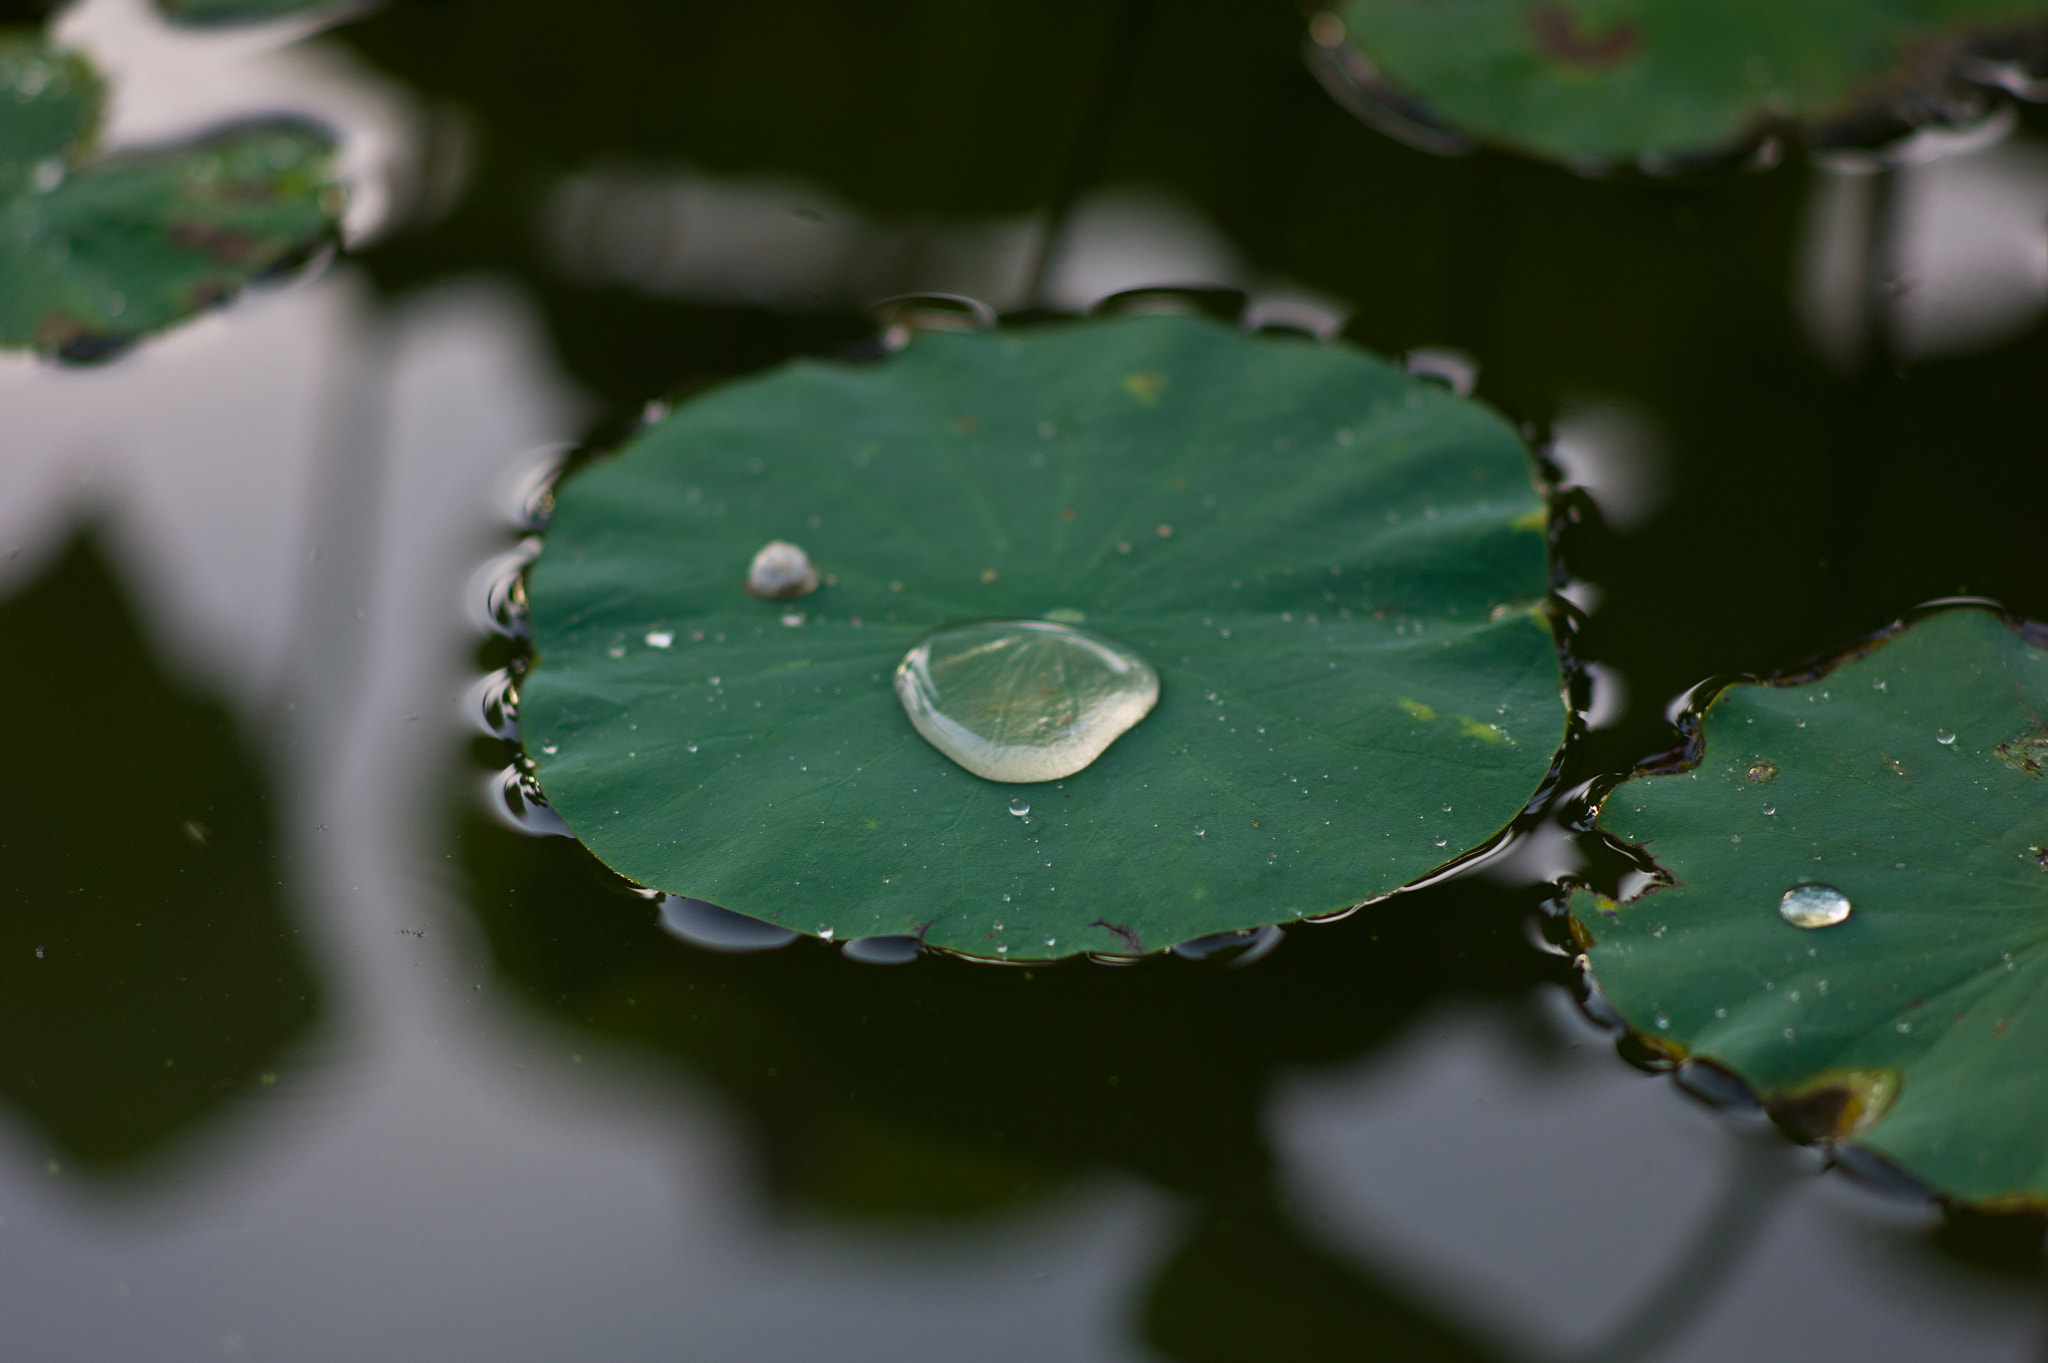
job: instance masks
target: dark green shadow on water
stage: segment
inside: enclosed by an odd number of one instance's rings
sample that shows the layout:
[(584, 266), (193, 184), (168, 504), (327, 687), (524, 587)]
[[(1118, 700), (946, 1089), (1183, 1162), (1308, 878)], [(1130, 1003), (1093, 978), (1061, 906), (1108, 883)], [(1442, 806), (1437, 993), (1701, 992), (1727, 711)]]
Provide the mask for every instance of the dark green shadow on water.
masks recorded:
[(289, 920), (266, 777), (222, 704), (173, 678), (152, 650), (94, 535), (81, 534), (38, 579), (0, 606), (0, 712), (9, 716), (8, 772), (0, 788), (0, 1104), (43, 1135), (51, 1160), (107, 1173), (129, 1171), (196, 1130), (243, 1094), (276, 1082), (272, 1068), (319, 1013), (319, 988)]
[(1313, 1242), (1281, 1203), (1262, 1126), (1269, 1090), (1283, 1072), (1354, 1063), (1394, 1037), (1425, 1008), (1453, 997), (1515, 997), (1558, 975), (1559, 961), (1528, 949), (1521, 927), (1530, 896), (1464, 880), (1368, 909), (1339, 924), (1298, 927), (1276, 953), (1249, 969), (1163, 958), (1124, 969), (1082, 962), (1026, 970), (928, 958), (897, 969), (858, 965), (813, 940), (752, 957), (715, 954), (671, 939), (657, 925), (655, 908), (568, 839), (517, 837), (474, 815), (459, 834), (474, 909), (504, 983), (582, 1039), (631, 1050), (723, 1094), (748, 1132), (765, 1201), (780, 1214), (907, 1228), (988, 1216), (1050, 1200), (1102, 1175), (1131, 1175), (1187, 1199), (1192, 1220), (1187, 1240), (1151, 1273), (1146, 1302), (1131, 1309), (1150, 1341), (1176, 1357), (1201, 1360), (1346, 1357), (1362, 1336), (1404, 1343), (1398, 1357), (1464, 1359), (1492, 1356), (1464, 1330)]

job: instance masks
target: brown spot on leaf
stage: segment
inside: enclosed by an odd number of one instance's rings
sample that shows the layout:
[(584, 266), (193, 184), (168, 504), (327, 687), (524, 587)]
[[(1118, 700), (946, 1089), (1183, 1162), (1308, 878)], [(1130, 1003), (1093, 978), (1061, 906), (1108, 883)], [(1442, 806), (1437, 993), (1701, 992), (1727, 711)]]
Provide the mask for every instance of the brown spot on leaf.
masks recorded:
[(1794, 1138), (1807, 1142), (1839, 1139), (1861, 1132), (1878, 1122), (1896, 1098), (1900, 1082), (1897, 1070), (1872, 1068), (1834, 1070), (1771, 1096), (1766, 1105), (1771, 1117)]
[(1138, 936), (1133, 928), (1127, 925), (1118, 925), (1099, 918), (1089, 925), (1103, 928), (1118, 938), (1133, 955), (1142, 955), (1143, 951)]
[(1994, 752), (2007, 767), (2038, 778), (2048, 766), (2048, 734), (2031, 732), (1995, 746)]
[(57, 351), (88, 334), (90, 330), (87, 324), (60, 309), (44, 316), (37, 325), (35, 333), (35, 343), (38, 348), (47, 351)]
[(234, 292), (229, 284), (216, 280), (206, 280), (193, 285), (185, 294), (185, 307), (191, 311), (201, 311), (223, 304)]
[(1529, 12), (1530, 31), (1539, 51), (1565, 65), (1592, 68), (1611, 66), (1633, 55), (1640, 45), (1640, 34), (1633, 24), (1621, 21), (1598, 33), (1584, 28), (1569, 7), (1561, 3), (1545, 3)]
[(166, 230), (166, 235), (175, 245), (200, 252), (226, 264), (247, 265), (266, 253), (266, 246), (259, 238), (218, 225), (198, 222), (184, 222), (171, 224)]

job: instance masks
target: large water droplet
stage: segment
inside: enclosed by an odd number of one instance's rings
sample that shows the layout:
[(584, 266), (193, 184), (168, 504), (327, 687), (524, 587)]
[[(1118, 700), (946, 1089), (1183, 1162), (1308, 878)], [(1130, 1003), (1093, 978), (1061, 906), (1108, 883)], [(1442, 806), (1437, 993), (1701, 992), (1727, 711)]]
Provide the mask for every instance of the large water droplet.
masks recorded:
[(784, 599), (802, 596), (816, 589), (819, 583), (818, 572), (804, 551), (795, 544), (777, 540), (769, 543), (757, 552), (750, 565), (747, 577), (747, 590), (756, 596), (771, 599)]
[(1159, 693), (1158, 675), (1140, 656), (1098, 635), (1049, 621), (989, 621), (948, 629), (928, 637), (907, 654), (894, 675), (895, 690), (918, 733), (968, 771), (992, 780), (1017, 783), (1052, 781), (1082, 771), (1153, 708)]
[(1784, 920), (1797, 927), (1812, 929), (1840, 924), (1850, 916), (1852, 906), (1847, 896), (1834, 887), (1816, 883), (1797, 885), (1783, 894), (1778, 910)]
[(1955, 740), (1955, 733), (1945, 728), (1939, 728), (1936, 732), (1936, 740), (1943, 745), (1952, 745)]
[(1030, 806), (1028, 802), (1019, 796), (1011, 800), (1008, 807), (1011, 814), (1020, 817), (1028, 815), (1030, 811)]

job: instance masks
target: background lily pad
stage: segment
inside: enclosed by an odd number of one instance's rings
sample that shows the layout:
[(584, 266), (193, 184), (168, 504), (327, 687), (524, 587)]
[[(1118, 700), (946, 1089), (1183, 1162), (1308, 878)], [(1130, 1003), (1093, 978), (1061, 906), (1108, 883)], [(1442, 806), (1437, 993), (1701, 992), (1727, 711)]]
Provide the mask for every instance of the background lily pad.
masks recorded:
[(1933, 114), (1957, 59), (2021, 43), (2036, 47), (2048, 9), (2040, 0), (1841, 0), (1825, 4), (1784, 5), (1742, 0), (1343, 0), (1335, 8), (1347, 42), (1370, 62), (1370, 74), (1418, 103), (1427, 115), (1474, 137), (1557, 159), (1621, 160), (1711, 152), (1732, 146), (1774, 124), (1823, 124), (1857, 117), (1877, 105), (1911, 123)]
[[(2048, 781), (2048, 656), (1992, 613), (1978, 609), (1939, 613), (1804, 686), (1734, 685), (1713, 699), (1704, 717), (1702, 758), (1691, 772), (1632, 778), (1605, 799), (1599, 826), (1645, 848), (1676, 882), (1621, 904), (1581, 891), (1570, 900), (1599, 983), (1635, 1030), (1672, 1053), (1712, 1061), (1742, 1076), (1789, 1127), (1812, 1137), (1850, 1137), (1929, 1184), (1972, 1202), (2044, 1201), (2048, 1188)], [(1801, 930), (1780, 918), (1780, 895), (1801, 882), (1821, 882), (1846, 893), (1854, 909), (1838, 926)]]
[[(1010, 960), (1155, 950), (1200, 935), (1334, 912), (1412, 881), (1501, 830), (1543, 780), (1566, 723), (1552, 638), (1536, 608), (1546, 587), (1544, 509), (1518, 438), (1495, 414), (1351, 349), (1252, 337), (1204, 319), (1153, 316), (1018, 333), (927, 335), (879, 366), (801, 363), (698, 399), (565, 487), (529, 587), (536, 664), (521, 690), (521, 723), (545, 793), (591, 850), (630, 879), (823, 936), (916, 935), (932, 946)], [(916, 735), (889, 682), (910, 646), (950, 623), (1052, 613), (1137, 650), (1161, 675), (1158, 707), (1081, 774), (1044, 786), (994, 784), (957, 767)], [(759, 601), (741, 589), (753, 553), (774, 538), (802, 543), (826, 577), (820, 591), (793, 602)]]
[(361, 8), (360, 0), (158, 0), (160, 7), (173, 22), (190, 26), (222, 25), (257, 22), (302, 14), (324, 9)]
[(28, 347), (74, 360), (93, 359), (232, 297), (246, 282), (303, 260), (334, 237), (343, 195), (331, 177), (332, 137), (296, 119), (244, 124), (183, 146), (90, 161), (87, 153), (105, 95), (82, 60), (33, 40), (13, 39), (0, 46), (0, 346)]

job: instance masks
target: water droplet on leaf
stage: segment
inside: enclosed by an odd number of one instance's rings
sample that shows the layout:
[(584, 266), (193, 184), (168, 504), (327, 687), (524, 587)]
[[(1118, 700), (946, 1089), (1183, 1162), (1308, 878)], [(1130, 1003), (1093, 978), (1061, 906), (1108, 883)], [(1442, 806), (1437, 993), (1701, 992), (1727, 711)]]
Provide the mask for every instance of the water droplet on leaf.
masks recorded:
[(1849, 917), (1852, 906), (1847, 896), (1834, 887), (1816, 883), (1797, 885), (1783, 894), (1779, 907), (1780, 916), (1787, 922), (1797, 927), (1810, 929), (1838, 925)]
[(1021, 817), (1027, 815), (1030, 810), (1030, 804), (1020, 797), (1011, 800), (1008, 807), (1010, 814)]
[(1956, 736), (1953, 732), (1945, 728), (1941, 728), (1936, 730), (1936, 740), (1943, 745), (1953, 745)]
[(894, 675), (895, 690), (915, 728), (934, 747), (967, 770), (991, 780), (1022, 783), (1055, 780), (1083, 770), (1152, 709), (1160, 692), (1157, 673), (1138, 655), (1093, 633), (1045, 621), (992, 621), (944, 630), (923, 640), (907, 654)]
[(769, 599), (787, 599), (805, 595), (815, 590), (819, 582), (819, 574), (805, 552), (795, 544), (777, 540), (764, 546), (754, 557), (748, 571), (746, 587), (753, 595)]

